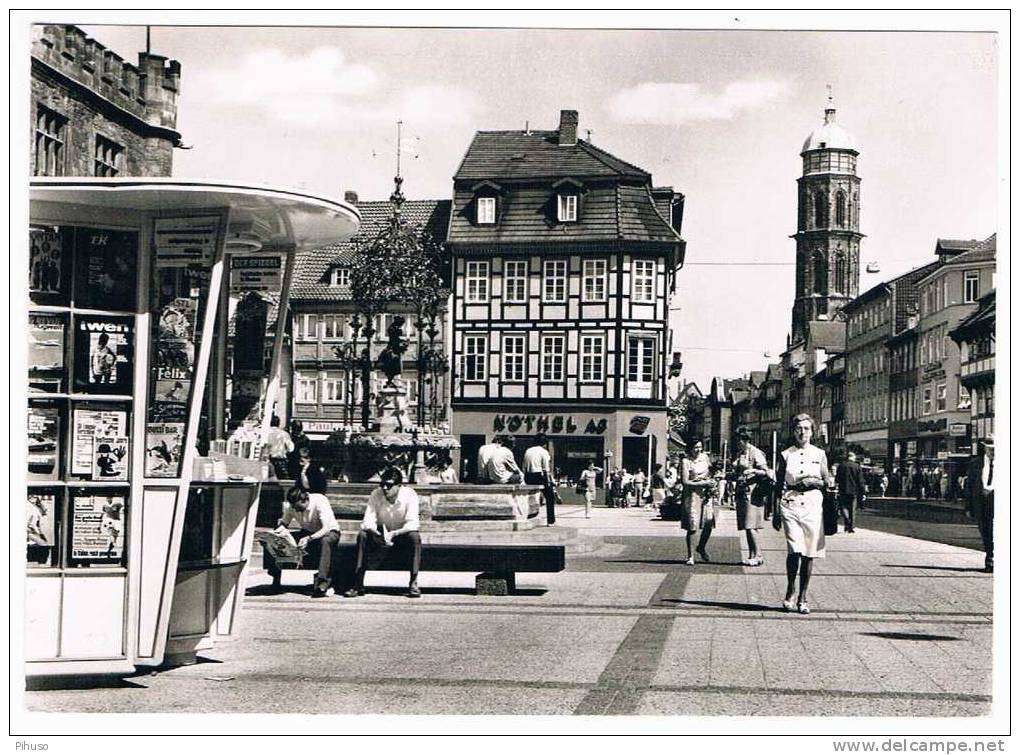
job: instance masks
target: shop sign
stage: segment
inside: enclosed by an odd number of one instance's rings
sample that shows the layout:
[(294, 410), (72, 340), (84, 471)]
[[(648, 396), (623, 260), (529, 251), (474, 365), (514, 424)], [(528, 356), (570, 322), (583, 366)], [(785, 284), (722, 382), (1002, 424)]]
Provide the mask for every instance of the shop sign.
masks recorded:
[(650, 423), (650, 417), (646, 416), (636, 416), (631, 419), (629, 430), (632, 433), (640, 435), (646, 431)]
[[(578, 432), (580, 427), (578, 423), (572, 415), (495, 415), (493, 419), (493, 431), (498, 432), (507, 432), (514, 433), (524, 430), (526, 434), (530, 434), (540, 432), (548, 434), (573, 434)], [(609, 422), (604, 418), (599, 419), (590, 418), (583, 429), (583, 434), (598, 435), (605, 433)]]
[(209, 265), (213, 262), (218, 243), (221, 219), (218, 215), (174, 218), (159, 218), (155, 220), (154, 231), (154, 241), (156, 261), (160, 267), (186, 267), (193, 264)]
[(232, 257), (230, 282), (231, 292), (280, 292), (282, 283), (281, 273), (282, 267), (282, 259), (278, 254), (268, 256), (258, 256)]
[(948, 451), (941, 450), (937, 452), (937, 459), (939, 460), (943, 460), (948, 459), (949, 455)]
[(919, 432), (927, 432), (932, 433), (945, 431), (947, 428), (947, 420), (944, 418), (936, 420), (922, 420), (918, 422), (918, 428)]
[(303, 428), (306, 433), (310, 432), (321, 433), (330, 433), (345, 426), (343, 422), (337, 421), (318, 421), (302, 420)]
[(953, 423), (949, 425), (949, 435), (955, 437), (964, 437), (967, 435), (968, 427), (968, 423)]
[(923, 370), (922, 380), (926, 381), (944, 378), (946, 374), (941, 361), (927, 364)]
[(598, 451), (572, 450), (567, 450), (565, 453), (566, 458), (573, 459), (594, 460), (598, 460), (600, 457)]

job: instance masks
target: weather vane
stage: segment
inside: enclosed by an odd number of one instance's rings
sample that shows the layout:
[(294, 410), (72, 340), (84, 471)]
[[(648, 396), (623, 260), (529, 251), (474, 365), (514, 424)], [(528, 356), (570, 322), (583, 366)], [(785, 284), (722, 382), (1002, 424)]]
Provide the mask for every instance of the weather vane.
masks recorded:
[(397, 124), (396, 166), (396, 174), (394, 178), (395, 188), (390, 200), (395, 209), (395, 215), (399, 215), (401, 206), (405, 200), (401, 190), (401, 186), (403, 179), (400, 174), (401, 145), (402, 129), (402, 121), (398, 119)]

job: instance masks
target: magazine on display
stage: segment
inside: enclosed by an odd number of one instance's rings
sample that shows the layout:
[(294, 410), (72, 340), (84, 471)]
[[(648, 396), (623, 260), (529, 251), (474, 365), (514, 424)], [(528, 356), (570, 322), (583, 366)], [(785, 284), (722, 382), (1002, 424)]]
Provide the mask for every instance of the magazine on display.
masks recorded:
[(56, 305), (69, 303), (69, 270), (66, 261), (69, 255), (65, 255), (65, 248), (69, 250), (73, 229), (44, 226), (34, 226), (30, 228), (29, 253), (29, 287), (30, 297), (35, 303)]
[(185, 405), (188, 400), (191, 382), (191, 374), (190, 370), (178, 367), (168, 366), (157, 366), (154, 401), (166, 404)]
[(105, 229), (78, 227), (75, 231), (75, 250), (76, 270), (74, 300), (77, 307), (93, 309), (135, 311), (137, 298), (137, 275), (138, 233), (130, 231), (117, 231)]
[[(89, 408), (77, 408), (73, 411), (72, 450), (71, 474), (89, 476), (99, 480), (98, 471), (94, 467), (94, 463), (98, 439), (113, 439), (122, 441), (126, 450), (128, 433), (127, 411)], [(126, 475), (127, 456), (125, 452), (124, 470)], [(107, 478), (108, 479), (128, 479), (124, 478)]]
[(29, 313), (29, 349), (28, 353), (29, 375), (29, 392), (63, 392), (65, 388), (65, 363), (66, 321), (65, 316), (37, 313)]
[(147, 423), (145, 455), (145, 477), (178, 477), (183, 449), (185, 422), (167, 422), (153, 423)]
[(118, 494), (106, 494), (77, 493), (73, 497), (71, 524), (71, 558), (77, 562), (101, 562), (105, 563), (121, 561), (124, 549), (125, 496)]
[(36, 480), (51, 480), (59, 478), (60, 438), (60, 409), (55, 405), (30, 403), (28, 409), (27, 431), (28, 439), (28, 478)]
[(127, 437), (95, 437), (93, 441), (93, 452), (92, 473), (93, 479), (98, 480), (124, 481), (128, 480), (128, 469), (129, 459), (128, 454), (129, 442)]
[(56, 492), (29, 491), (27, 496), (26, 515), (27, 559), (29, 563), (40, 565), (53, 565), (53, 557), (56, 544)]
[(133, 388), (134, 346), (134, 317), (85, 316), (79, 315), (75, 320), (74, 354), (74, 385), (77, 392), (131, 395)]

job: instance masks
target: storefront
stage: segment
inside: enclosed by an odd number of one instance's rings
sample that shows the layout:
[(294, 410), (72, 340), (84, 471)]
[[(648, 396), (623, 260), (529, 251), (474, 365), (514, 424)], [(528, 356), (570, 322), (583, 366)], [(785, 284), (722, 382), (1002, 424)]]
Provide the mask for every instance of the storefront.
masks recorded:
[[(356, 232), (358, 212), (341, 202), (273, 189), (167, 179), (60, 179), (33, 179), (30, 196), (27, 541), (25, 608), (25, 661), (28, 675), (130, 673), (140, 666), (159, 666), (174, 655), (182, 658), (235, 631), (264, 465), (227, 455), (226, 421), (230, 384), (225, 364), (229, 320), (242, 293), (228, 285), (230, 260), (236, 255), (280, 260), (278, 296), (285, 305), (295, 249), (309, 245), (325, 245)], [(282, 329), (278, 327), (259, 424), (264, 434), (277, 389)]]
[(653, 465), (664, 460), (666, 451), (667, 418), (664, 410), (626, 409), (592, 412), (574, 407), (530, 407), (517, 409), (511, 406), (501, 412), (488, 409), (455, 409), (453, 417), (453, 433), (461, 444), (461, 479), (474, 479), (477, 473), (476, 466), (477, 450), (487, 441), (498, 435), (513, 435), (516, 441), (515, 451), (519, 463), (534, 437), (541, 432), (548, 437), (553, 466), (560, 476), (574, 481), (590, 461), (602, 469), (623, 467), (633, 472), (640, 470), (649, 474)]

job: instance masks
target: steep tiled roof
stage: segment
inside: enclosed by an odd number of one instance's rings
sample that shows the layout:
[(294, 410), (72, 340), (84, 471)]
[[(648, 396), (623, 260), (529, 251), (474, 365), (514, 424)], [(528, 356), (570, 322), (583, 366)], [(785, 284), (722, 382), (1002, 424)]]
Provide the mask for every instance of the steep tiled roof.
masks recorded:
[(467, 180), (531, 179), (535, 178), (569, 176), (576, 177), (611, 177), (628, 176), (638, 178), (649, 178), (648, 173), (582, 140), (577, 140), (576, 144), (565, 146), (558, 144), (558, 131), (478, 131), (475, 136), (454, 177), (454, 181)]
[(976, 239), (965, 240), (955, 239), (946, 239), (938, 238), (936, 244), (936, 248), (935, 253), (939, 255), (948, 254), (956, 254), (967, 251), (982, 243)]
[(995, 326), (996, 309), (995, 304), (996, 298), (995, 289), (978, 299), (978, 308), (961, 321), (957, 327), (948, 334), (955, 340), (960, 341), (978, 335), (994, 332)]
[(846, 350), (846, 323), (841, 321), (811, 321), (807, 323), (808, 329), (808, 335), (807, 342), (814, 348), (821, 348), (830, 353), (840, 353)]
[(977, 262), (992, 261), (996, 259), (996, 233), (992, 235), (978, 244), (970, 250), (962, 253), (948, 261), (948, 264), (968, 264)]
[[(362, 220), (358, 233), (349, 240), (317, 249), (301, 251), (297, 255), (291, 293), (292, 301), (332, 301), (341, 302), (350, 300), (350, 290), (346, 287), (330, 287), (329, 282), (329, 272), (333, 267), (350, 263), (358, 244), (374, 238), (385, 226), (392, 214), (392, 205), (388, 200), (357, 203)], [(445, 242), (451, 203), (447, 200), (408, 200), (402, 205), (401, 214), (405, 221), (428, 232), (436, 242)]]

